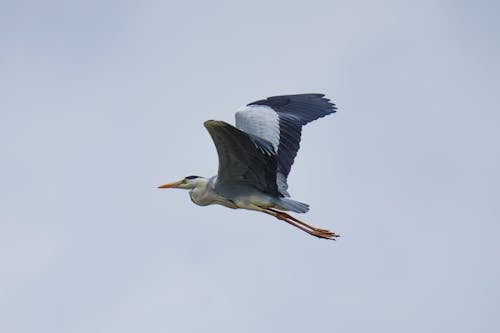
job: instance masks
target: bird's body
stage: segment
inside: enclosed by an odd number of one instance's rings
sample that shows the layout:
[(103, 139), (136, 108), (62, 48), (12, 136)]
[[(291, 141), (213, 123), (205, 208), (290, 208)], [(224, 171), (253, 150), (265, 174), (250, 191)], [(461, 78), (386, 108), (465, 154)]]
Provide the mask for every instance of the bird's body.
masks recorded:
[(234, 209), (238, 208), (263, 212), (291, 224), (300, 229), (319, 238), (334, 239), (339, 236), (327, 230), (311, 226), (289, 215), (285, 211), (304, 213), (310, 209), (308, 205), (289, 198), (287, 178), (299, 147), (302, 126), (311, 121), (335, 112), (336, 107), (320, 94), (301, 94), (270, 97), (265, 100), (256, 101), (239, 110), (236, 114), (236, 127), (221, 121), (209, 120), (204, 123), (216, 146), (219, 158), (219, 167), (218, 174), (209, 179), (197, 176), (189, 176), (177, 182), (163, 185), (159, 188), (178, 188), (189, 189), (190, 198), (196, 204), (202, 206), (213, 204), (218, 204)]
[[(253, 210), (259, 210), (263, 207), (270, 208), (275, 208), (281, 210), (288, 210), (298, 212), (303, 212), (307, 211), (307, 205), (297, 202), (296, 206), (292, 205), (293, 200), (285, 198), (277, 198), (253, 188), (249, 188), (244, 184), (233, 184), (230, 186), (217, 186), (217, 176), (214, 176), (209, 179), (197, 176), (192, 182), (193, 187), (188, 191), (192, 202), (200, 206), (205, 206), (213, 204), (218, 204), (230, 208), (235, 209), (239, 208)], [(255, 209), (256, 205), (260, 209)], [(233, 199), (228, 200), (229, 196)]]

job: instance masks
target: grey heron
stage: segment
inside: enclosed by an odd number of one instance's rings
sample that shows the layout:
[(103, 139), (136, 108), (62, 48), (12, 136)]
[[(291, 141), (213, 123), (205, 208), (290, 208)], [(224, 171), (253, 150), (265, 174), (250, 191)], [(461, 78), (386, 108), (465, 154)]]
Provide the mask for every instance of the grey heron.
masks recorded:
[(201, 206), (217, 204), (236, 209), (244, 209), (262, 212), (288, 223), (309, 234), (320, 238), (334, 240), (338, 235), (328, 230), (311, 226), (285, 212), (306, 213), (309, 209), (309, 205), (291, 199), (287, 189), (287, 178), (299, 148), (302, 126), (317, 119), (336, 112), (336, 106), (320, 93), (276, 96), (253, 102), (237, 110), (235, 126), (216, 120), (208, 120), (204, 124), (214, 142), (218, 154), (219, 166), (217, 175), (210, 178), (195, 176), (188, 176), (179, 181), (159, 186), (159, 188), (176, 188), (189, 190), (190, 199), (196, 204)]

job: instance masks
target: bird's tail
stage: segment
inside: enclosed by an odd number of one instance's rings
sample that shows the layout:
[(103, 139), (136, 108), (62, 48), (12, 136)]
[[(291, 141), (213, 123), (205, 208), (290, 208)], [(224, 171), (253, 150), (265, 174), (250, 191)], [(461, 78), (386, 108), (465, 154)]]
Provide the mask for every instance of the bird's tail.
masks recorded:
[(287, 198), (280, 198), (279, 203), (278, 201), (278, 206), (284, 210), (288, 211), (292, 211), (298, 213), (304, 213), (308, 211), (309, 209), (309, 205), (304, 203), (300, 202)]

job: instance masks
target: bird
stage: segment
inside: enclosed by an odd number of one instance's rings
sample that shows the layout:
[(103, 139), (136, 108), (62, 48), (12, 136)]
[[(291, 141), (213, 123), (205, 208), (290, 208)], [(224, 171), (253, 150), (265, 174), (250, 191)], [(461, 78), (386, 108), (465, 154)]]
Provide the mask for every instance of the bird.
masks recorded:
[(324, 94), (307, 93), (299, 94), (274, 96), (250, 103), (238, 109), (235, 115), (235, 126), (219, 120), (208, 120), (203, 123), (216, 147), (219, 162), (217, 175), (208, 178), (192, 175), (175, 182), (165, 184), (157, 187), (162, 189), (173, 188), (188, 190), (192, 202), (201, 206), (216, 204), (235, 209), (243, 209), (265, 213), (285, 222), (311, 235), (322, 239), (335, 240), (339, 235), (326, 229), (311, 226), (285, 212), (305, 213), (310, 209), (308, 204), (291, 199), (288, 190), (287, 178), (299, 149), (302, 127), (310, 122), (336, 112), (338, 108)]

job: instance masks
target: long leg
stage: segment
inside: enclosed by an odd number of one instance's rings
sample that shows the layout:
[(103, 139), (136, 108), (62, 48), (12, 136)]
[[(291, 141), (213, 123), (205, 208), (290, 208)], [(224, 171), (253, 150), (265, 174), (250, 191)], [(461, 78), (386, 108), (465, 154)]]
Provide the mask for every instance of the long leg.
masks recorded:
[(272, 216), (273, 216), (278, 219), (286, 222), (306, 232), (311, 234), (311, 230), (304, 227), (299, 224), (295, 223), (294, 221), (290, 220), (283, 215), (282, 215), (278, 212), (277, 212), (266, 210), (261, 211), (263, 212)]
[(267, 209), (269, 210), (282, 215), (287, 218), (303, 226), (316, 231), (323, 232), (329, 232), (329, 230), (315, 227), (308, 224), (290, 215), (285, 212), (280, 211), (270, 208)]
[(313, 227), (301, 221), (291, 217), (289, 214), (274, 210), (270, 209), (265, 209), (261, 211), (286, 222), (309, 234), (319, 238), (334, 240), (338, 235), (325, 229), (321, 229)]

